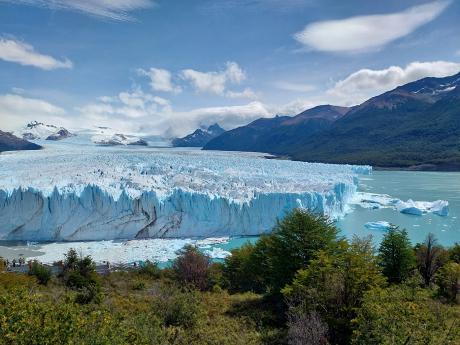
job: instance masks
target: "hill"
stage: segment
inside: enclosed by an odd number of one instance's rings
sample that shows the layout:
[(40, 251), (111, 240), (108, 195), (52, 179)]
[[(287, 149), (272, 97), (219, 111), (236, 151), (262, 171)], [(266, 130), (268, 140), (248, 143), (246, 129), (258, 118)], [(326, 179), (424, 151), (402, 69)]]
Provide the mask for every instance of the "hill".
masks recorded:
[(332, 163), (367, 164), (380, 167), (421, 169), (426, 170), (456, 170), (460, 169), (460, 79), (460, 73), (453, 76), (442, 78), (425, 78), (399, 87), (370, 99), (358, 106), (351, 108), (334, 107), (329, 105), (316, 107), (293, 117), (277, 117), (270, 119), (259, 119), (248, 125), (227, 132), (208, 143), (204, 149), (234, 150), (267, 152), (291, 157), (296, 160)]
[(333, 122), (345, 115), (349, 110), (349, 108), (326, 105), (322, 105), (305, 111), (293, 117), (285, 116), (279, 116), (272, 118), (262, 118), (254, 121), (248, 125), (244, 126), (228, 131), (209, 142), (204, 148), (207, 150), (221, 150), (244, 151), (266, 152), (280, 154), (286, 154), (297, 142), (329, 128)]
[(0, 152), (5, 151), (28, 150), (36, 150), (42, 147), (38, 145), (19, 138), (10, 133), (6, 132), (0, 131)]

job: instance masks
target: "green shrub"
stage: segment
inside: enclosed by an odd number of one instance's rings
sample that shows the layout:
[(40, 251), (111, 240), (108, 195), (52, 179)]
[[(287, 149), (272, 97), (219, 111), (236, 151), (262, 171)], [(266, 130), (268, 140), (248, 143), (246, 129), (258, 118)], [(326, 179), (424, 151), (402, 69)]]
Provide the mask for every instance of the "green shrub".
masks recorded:
[(163, 320), (163, 324), (168, 327), (170, 326), (174, 326), (186, 328), (193, 327), (197, 324), (199, 319), (203, 316), (204, 311), (199, 297), (199, 293), (193, 290), (189, 291), (182, 291), (174, 287), (163, 288), (154, 301), (153, 307), (156, 314)]
[(51, 270), (47, 267), (41, 264), (37, 261), (33, 261), (29, 270), (28, 274), (35, 277), (39, 283), (43, 285), (47, 285), (52, 276)]
[(159, 278), (161, 274), (161, 270), (156, 262), (153, 262), (148, 260), (140, 264), (139, 268), (139, 272), (140, 274), (149, 276), (155, 278)]

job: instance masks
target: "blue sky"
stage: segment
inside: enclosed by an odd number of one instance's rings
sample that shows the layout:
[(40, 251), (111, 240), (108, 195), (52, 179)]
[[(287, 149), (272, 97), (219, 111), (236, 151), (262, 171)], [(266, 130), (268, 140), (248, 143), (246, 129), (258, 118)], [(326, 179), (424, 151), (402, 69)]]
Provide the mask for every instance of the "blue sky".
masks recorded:
[(315, 105), (326, 103), (352, 105), (401, 84), (427, 76), (443, 76), (460, 72), (460, 1), (435, 1), (401, 0), (397, 1), (269, 0), (17, 0), (0, 0), (0, 129), (15, 129), (34, 119), (72, 128), (105, 125), (127, 132), (181, 135), (199, 126), (218, 122), (227, 128), (245, 124), (256, 118), (295, 113)]

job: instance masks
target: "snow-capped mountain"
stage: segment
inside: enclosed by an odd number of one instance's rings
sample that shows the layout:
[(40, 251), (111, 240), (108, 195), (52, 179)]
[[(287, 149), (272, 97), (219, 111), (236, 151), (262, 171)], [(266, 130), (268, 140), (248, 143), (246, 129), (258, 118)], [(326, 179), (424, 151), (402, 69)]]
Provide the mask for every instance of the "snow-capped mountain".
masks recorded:
[(61, 140), (75, 135), (70, 133), (67, 129), (53, 125), (46, 124), (36, 121), (32, 121), (14, 134), (21, 137), (25, 140), (36, 140), (40, 139), (47, 140)]
[(207, 128), (201, 128), (196, 130), (192, 133), (182, 138), (177, 138), (172, 141), (173, 147), (202, 147), (206, 145), (209, 141), (225, 132), (226, 131), (217, 124), (212, 125)]
[(28, 150), (36, 150), (42, 147), (38, 145), (17, 137), (11, 133), (0, 131), (0, 152), (5, 151)]
[(148, 146), (147, 141), (139, 137), (133, 135), (129, 135), (117, 133), (112, 129), (105, 127), (98, 127), (95, 135), (93, 135), (91, 139), (94, 144), (105, 146), (130, 145), (144, 146)]

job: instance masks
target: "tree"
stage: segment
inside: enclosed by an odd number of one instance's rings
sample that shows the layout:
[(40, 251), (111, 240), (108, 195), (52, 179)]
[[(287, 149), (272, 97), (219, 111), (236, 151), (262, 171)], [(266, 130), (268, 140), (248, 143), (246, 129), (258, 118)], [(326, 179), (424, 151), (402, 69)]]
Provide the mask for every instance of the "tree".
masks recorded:
[(429, 233), (424, 243), (418, 246), (416, 250), (416, 258), (417, 266), (422, 277), (426, 287), (429, 287), (433, 281), (435, 277), (435, 275), (439, 268), (443, 266), (448, 259), (448, 254), (446, 250), (441, 246), (437, 245), (437, 240), (434, 235), (435, 234)]
[(449, 250), (449, 258), (450, 260), (460, 264), (460, 243), (455, 243)]
[(373, 288), (385, 286), (385, 280), (379, 269), (370, 237), (363, 239), (355, 237), (350, 245), (343, 242), (341, 250), (332, 255), (321, 250), (307, 268), (299, 270), (292, 283), (282, 290), (291, 308), (297, 304), (301, 307), (295, 307), (296, 315), (303, 311), (303, 318), (310, 318), (312, 312), (318, 313), (322, 320), (326, 321), (329, 327), (329, 340), (335, 344), (348, 344), (352, 329), (351, 321), (355, 316), (356, 309), (360, 307), (365, 292)]
[(247, 243), (242, 246), (231, 251), (231, 255), (226, 258), (224, 262), (223, 273), (224, 279), (226, 286), (230, 292), (243, 292), (250, 291), (259, 293), (264, 292), (264, 286), (263, 284), (264, 278), (260, 271), (261, 271), (261, 264), (257, 258), (254, 245), (250, 243)]
[(265, 276), (267, 289), (274, 294), (278, 294), (282, 288), (291, 283), (296, 273), (299, 269), (307, 267), (311, 260), (315, 258), (318, 251), (335, 252), (339, 245), (338, 234), (338, 230), (328, 219), (323, 216), (314, 214), (304, 210), (299, 209), (295, 209), (274, 227), (273, 232), (262, 241), (256, 244), (255, 253), (262, 265), (262, 271)]
[(449, 262), (440, 269), (438, 274), (436, 278), (436, 282), (439, 287), (439, 294), (445, 297), (451, 302), (455, 303), (459, 294), (460, 290), (460, 264), (453, 262)]
[(384, 237), (379, 247), (380, 263), (383, 273), (387, 278), (390, 283), (400, 283), (409, 277), (414, 267), (415, 261), (414, 254), (406, 231), (395, 228), (391, 228)]
[(194, 246), (188, 245), (178, 252), (178, 256), (173, 263), (173, 270), (178, 280), (184, 283), (189, 284), (200, 290), (206, 290), (209, 286), (209, 282), (208, 278), (211, 261), (209, 257), (203, 254)]

